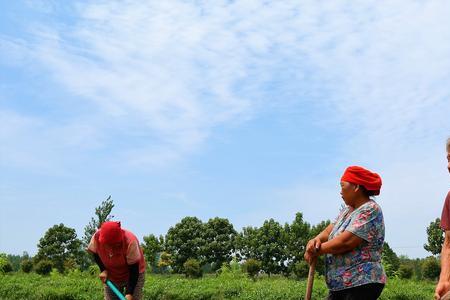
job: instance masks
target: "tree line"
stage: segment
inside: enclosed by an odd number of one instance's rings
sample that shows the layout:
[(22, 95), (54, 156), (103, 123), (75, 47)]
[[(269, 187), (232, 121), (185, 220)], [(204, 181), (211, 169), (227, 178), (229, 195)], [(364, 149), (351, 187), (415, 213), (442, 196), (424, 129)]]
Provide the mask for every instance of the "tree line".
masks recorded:
[[(272, 219), (267, 220), (259, 227), (246, 226), (239, 233), (228, 219), (216, 217), (204, 222), (196, 217), (189, 216), (182, 219), (168, 230), (166, 234), (158, 236), (151, 234), (144, 236), (142, 245), (149, 271), (155, 273), (184, 273), (189, 276), (198, 277), (204, 272), (217, 272), (224, 265), (229, 265), (232, 260), (241, 264), (251, 277), (264, 272), (266, 275), (278, 274), (303, 278), (307, 276), (308, 266), (303, 258), (306, 243), (324, 229), (331, 222), (327, 220), (313, 226), (304, 220), (302, 213), (298, 212), (291, 223), (282, 224)], [(91, 257), (85, 250), (92, 236), (103, 222), (114, 218), (111, 214), (114, 204), (110, 196), (95, 209), (95, 215), (84, 229), (84, 235), (80, 240), (74, 229), (61, 224), (57, 224), (48, 229), (37, 245), (38, 251), (34, 258), (25, 253), (21, 255), (0, 255), (0, 272), (21, 270), (25, 272), (35, 271), (42, 274), (48, 274), (53, 268), (62, 273), (77, 269), (84, 271), (95, 267)], [(398, 276), (404, 278), (436, 278), (439, 274), (439, 263), (435, 256), (424, 259), (410, 259), (405, 256), (399, 256), (385, 242), (382, 261), (388, 276)], [(439, 254), (443, 241), (442, 231), (439, 227), (440, 220), (436, 219), (427, 229), (428, 243), (423, 247), (434, 255)], [(325, 273), (323, 257), (318, 260), (317, 271), (320, 275)]]

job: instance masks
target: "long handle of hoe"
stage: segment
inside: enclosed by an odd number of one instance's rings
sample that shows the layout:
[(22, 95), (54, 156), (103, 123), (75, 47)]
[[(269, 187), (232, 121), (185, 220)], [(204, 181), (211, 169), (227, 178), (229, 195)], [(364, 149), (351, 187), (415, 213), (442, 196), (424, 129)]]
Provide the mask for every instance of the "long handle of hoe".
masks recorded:
[(305, 300), (311, 300), (312, 291), (313, 287), (314, 277), (315, 269), (317, 261), (317, 257), (315, 258), (314, 258), (310, 265), (308, 276), (308, 278), (306, 290)]
[(106, 280), (106, 283), (108, 286), (120, 300), (126, 300), (126, 299), (123, 295), (117, 288), (110, 280)]

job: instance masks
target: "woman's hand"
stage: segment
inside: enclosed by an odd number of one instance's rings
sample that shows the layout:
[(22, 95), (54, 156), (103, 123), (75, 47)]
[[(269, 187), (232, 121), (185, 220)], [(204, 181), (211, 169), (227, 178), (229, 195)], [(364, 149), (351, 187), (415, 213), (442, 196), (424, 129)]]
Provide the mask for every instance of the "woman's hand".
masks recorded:
[(106, 282), (108, 275), (108, 274), (107, 270), (103, 270), (105, 271), (102, 271), (99, 275), (100, 280), (104, 283)]
[(318, 251), (320, 248), (321, 244), (321, 240), (317, 237), (314, 237), (316, 238), (310, 240), (307, 244), (306, 246), (306, 250), (304, 251), (314, 253)]
[(450, 290), (450, 282), (446, 281), (439, 281), (437, 285), (435, 290), (434, 299), (437, 300), (441, 299), (441, 298), (444, 294)]
[(316, 237), (317, 238), (312, 239), (307, 243), (304, 256), (305, 259), (310, 265), (314, 259), (319, 255), (319, 251), (321, 244), (321, 243), (320, 239)]
[(131, 294), (127, 294), (126, 296), (125, 294), (125, 298), (128, 300), (133, 300), (133, 296)]

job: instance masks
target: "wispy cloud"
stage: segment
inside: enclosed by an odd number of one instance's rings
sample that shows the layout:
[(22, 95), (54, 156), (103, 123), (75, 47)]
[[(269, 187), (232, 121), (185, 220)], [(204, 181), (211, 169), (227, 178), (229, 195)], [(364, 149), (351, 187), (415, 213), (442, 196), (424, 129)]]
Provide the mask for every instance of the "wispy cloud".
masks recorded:
[[(95, 110), (88, 120), (109, 120), (110, 126), (85, 125), (101, 132), (96, 134), (112, 137), (117, 131), (125, 134), (135, 141), (140, 141), (141, 146), (124, 147), (116, 154), (134, 164), (156, 164), (170, 162), (194, 151), (205, 142), (217, 126), (250, 118), (262, 110), (286, 104), (301, 106), (311, 101), (311, 95), (320, 94), (325, 98), (319, 105), (322, 109), (315, 119), (331, 126), (357, 131), (347, 143), (365, 142), (378, 147), (384, 140), (408, 146), (413, 138), (445, 135), (450, 125), (438, 125), (438, 120), (444, 120), (450, 105), (448, 88), (450, 63), (450, 28), (445, 26), (450, 5), (444, 1), (423, 2), (383, 1), (349, 6), (343, 1), (328, 3), (306, 2), (299, 4), (295, 1), (264, 3), (257, 1), (220, 1), (213, 4), (176, 1), (117, 1), (95, 3), (78, 3), (74, 22), (64, 23), (53, 20), (50, 24), (40, 23), (34, 26), (34, 41), (8, 42), (10, 47), (31, 49), (27, 54), (33, 57), (73, 94), (80, 96), (80, 105), (94, 105)], [(267, 96), (272, 92), (269, 87), (275, 84), (278, 94), (294, 96), (279, 99)], [(51, 12), (51, 2), (42, 2), (40, 6)]]

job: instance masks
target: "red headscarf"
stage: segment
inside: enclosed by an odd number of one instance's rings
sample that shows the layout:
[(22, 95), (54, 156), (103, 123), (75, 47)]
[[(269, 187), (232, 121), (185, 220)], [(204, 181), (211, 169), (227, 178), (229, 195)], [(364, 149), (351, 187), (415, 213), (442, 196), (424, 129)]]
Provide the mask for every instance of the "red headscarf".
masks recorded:
[(103, 223), (100, 228), (99, 242), (101, 243), (112, 244), (121, 242), (123, 239), (123, 233), (122, 231), (120, 222), (118, 222), (108, 221)]
[(373, 191), (373, 195), (379, 195), (382, 183), (381, 177), (379, 175), (359, 166), (349, 166), (345, 171), (340, 181), (345, 181), (363, 186), (369, 191)]

